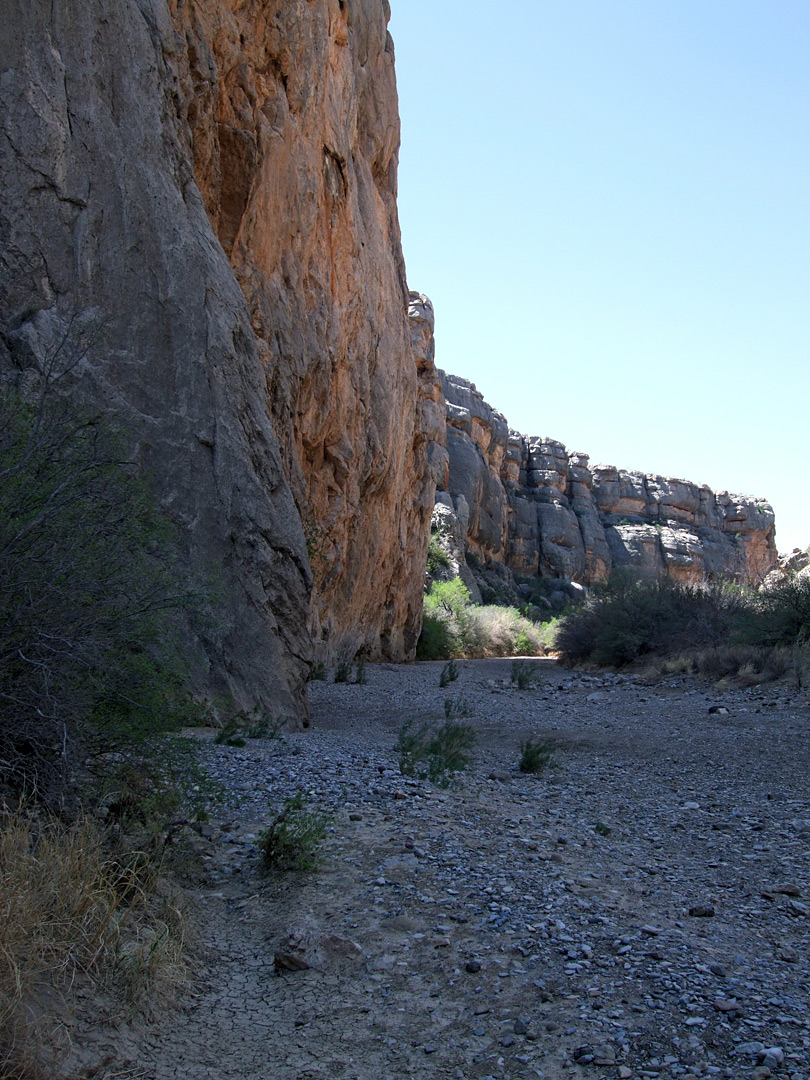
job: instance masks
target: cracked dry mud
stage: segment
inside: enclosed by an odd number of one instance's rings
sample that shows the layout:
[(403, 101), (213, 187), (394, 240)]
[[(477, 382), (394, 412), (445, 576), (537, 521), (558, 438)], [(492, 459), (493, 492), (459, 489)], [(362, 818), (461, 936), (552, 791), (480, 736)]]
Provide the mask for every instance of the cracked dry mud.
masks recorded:
[[(208, 767), (239, 799), (196, 839), (207, 869), (192, 904), (203, 963), (192, 988), (155, 1022), (95, 1033), (83, 1041), (87, 1058), (150, 1080), (450, 1077), (493, 1078), (777, 1077), (810, 1078), (810, 962), (810, 801), (807, 790), (809, 703), (807, 692), (772, 686), (720, 693), (682, 676), (651, 687), (622, 676), (587, 677), (538, 660), (542, 683), (524, 692), (509, 686), (510, 661), (460, 661), (460, 679), (443, 692), (438, 685), (442, 664), (370, 665), (368, 685), (311, 684), (312, 728), (279, 741), (250, 741), (243, 749), (204, 745)], [(401, 777), (393, 744), (404, 720), (443, 717), (443, 698), (465, 697), (478, 738), (474, 767), (456, 791)], [(284, 797), (302, 788), (334, 815), (320, 870), (272, 881), (258, 874), (255, 835)], [(517, 772), (518, 742), (529, 734), (555, 740), (554, 766), (538, 777)], [(300, 970), (277, 970), (273, 956), (287, 948), (313, 966)]]

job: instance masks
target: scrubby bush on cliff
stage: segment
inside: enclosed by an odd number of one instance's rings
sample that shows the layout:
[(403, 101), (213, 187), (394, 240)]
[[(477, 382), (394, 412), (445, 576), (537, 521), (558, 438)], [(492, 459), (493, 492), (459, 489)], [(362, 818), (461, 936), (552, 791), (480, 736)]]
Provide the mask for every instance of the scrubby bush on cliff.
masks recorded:
[(422, 634), (417, 649), (419, 659), (448, 659), (452, 657), (476, 658), (521, 655), (540, 655), (547, 651), (547, 636), (542, 629), (521, 615), (515, 608), (492, 605), (476, 605), (471, 602), (469, 592), (459, 577), (447, 582), (435, 582), (425, 596)]
[(0, 398), (0, 777), (14, 787), (34, 787), (45, 797), (56, 798), (79, 755), (87, 749), (178, 725), (185, 719), (187, 702), (183, 658), (175, 643), (171, 613), (192, 603), (190, 590), (183, 586), (170, 530), (151, 505), (145, 486), (134, 475), (105, 424), (46, 391), (33, 405), (8, 392)]

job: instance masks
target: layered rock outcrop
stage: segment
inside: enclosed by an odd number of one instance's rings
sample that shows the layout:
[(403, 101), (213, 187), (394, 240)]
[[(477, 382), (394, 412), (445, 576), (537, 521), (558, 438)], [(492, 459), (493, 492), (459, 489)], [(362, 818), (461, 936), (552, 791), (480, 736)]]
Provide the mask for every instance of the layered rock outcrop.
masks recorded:
[(466, 551), (484, 567), (505, 568), (517, 576), (537, 576), (588, 585), (605, 582), (616, 568), (629, 568), (647, 579), (665, 577), (684, 582), (697, 582), (716, 574), (759, 584), (776, 564), (773, 511), (767, 502), (719, 492), (689, 482), (604, 466), (592, 467), (586, 454), (568, 452), (561, 442), (523, 435), (510, 429), (504, 416), (488, 405), (473, 384), (464, 379), (440, 373), (446, 399), (448, 470), (437, 494), (436, 526), (448, 533), (447, 510), (465, 524)]
[(442, 471), (443, 408), (432, 356), (430, 302), (407, 293), (395, 206), (399, 126), (386, 4), (378, 0), (103, 0), (53, 5), (49, 0), (4, 0), (0, 28), (0, 369), (6, 379), (24, 379), (56, 358), (78, 362), (63, 386), (115, 418), (165, 509), (181, 528), (190, 563), (218, 578), (217, 624), (200, 633), (200, 665), (208, 688), (295, 722), (305, 716), (304, 684), (314, 638), (335, 651), (347, 642), (376, 656), (405, 660), (413, 651), (421, 619), (421, 584), (436, 471)]

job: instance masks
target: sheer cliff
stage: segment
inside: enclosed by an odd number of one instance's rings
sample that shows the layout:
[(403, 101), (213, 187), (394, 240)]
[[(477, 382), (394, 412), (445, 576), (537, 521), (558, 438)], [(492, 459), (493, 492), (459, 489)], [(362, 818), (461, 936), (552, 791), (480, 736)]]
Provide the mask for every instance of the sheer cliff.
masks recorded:
[(643, 575), (695, 583), (715, 574), (757, 584), (777, 565), (773, 510), (765, 501), (713, 491), (704, 485), (607, 466), (591, 466), (586, 454), (568, 452), (562, 442), (524, 435), (510, 429), (504, 416), (491, 407), (472, 383), (462, 378), (440, 373), (446, 402), (448, 469), (437, 493), (436, 525), (449, 536), (462, 536), (465, 552), (479, 565), (528, 577), (537, 576), (588, 585), (605, 582), (616, 568), (629, 568)]
[(433, 361), (430, 301), (407, 292), (395, 204), (399, 130), (392, 49), (384, 0), (129, 0), (55, 4), (47, 0), (1, 0), (0, 70), (0, 369), (5, 380), (29, 381), (54, 361), (73, 365), (63, 388), (115, 419), (162, 506), (180, 528), (189, 562), (217, 581), (218, 620), (197, 635), (205, 685), (295, 722), (305, 718), (304, 685), (314, 641), (328, 652), (364, 647), (370, 655), (404, 660), (413, 652), (421, 616), (421, 582), (436, 473), (443, 470), (443, 406)]

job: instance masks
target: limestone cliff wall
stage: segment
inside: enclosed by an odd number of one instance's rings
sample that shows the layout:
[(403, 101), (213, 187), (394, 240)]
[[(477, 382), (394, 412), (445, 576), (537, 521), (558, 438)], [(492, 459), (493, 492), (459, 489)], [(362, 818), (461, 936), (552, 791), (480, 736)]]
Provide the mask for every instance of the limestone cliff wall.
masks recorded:
[(333, 652), (362, 646), (370, 655), (402, 660), (412, 655), (421, 623), (421, 577), (435, 487), (432, 443), (444, 443), (443, 416), (428, 406), (436, 397), (437, 378), (432, 360), (432, 316), (424, 299), (415, 297), (412, 332), (396, 205), (399, 121), (388, 3), (378, 0), (170, 0), (183, 51), (182, 114), (191, 132), (195, 174), (212, 224), (246, 298), (267, 384), (269, 412), (282, 450), (285, 468), (309, 538), (313, 572), (312, 631)]
[(709, 575), (723, 575), (759, 584), (777, 563), (773, 511), (766, 502), (716, 491), (681, 480), (604, 466), (591, 467), (586, 454), (568, 452), (562, 442), (523, 435), (510, 429), (504, 416), (488, 405), (472, 383), (458, 377), (440, 373), (446, 400), (448, 471), (436, 499), (442, 522), (449, 508), (465, 525), (467, 550), (485, 565), (505, 567), (516, 574), (568, 580), (585, 585), (605, 582), (615, 568), (628, 567), (647, 577), (666, 577), (685, 582), (699, 582)]
[(333, 649), (348, 641), (374, 655), (405, 659), (414, 647), (421, 617), (421, 581), (436, 474), (443, 471), (444, 410), (433, 358), (431, 304), (406, 290), (395, 203), (399, 131), (392, 50), (384, 0), (66, 0), (0, 0), (0, 371), (6, 379), (22, 378), (47, 364), (55, 349), (81, 357), (69, 388), (120, 422), (163, 507), (181, 527), (190, 563), (218, 575), (220, 596), (219, 622), (199, 634), (200, 663), (209, 687), (293, 721), (305, 717), (304, 685), (313, 637)]

